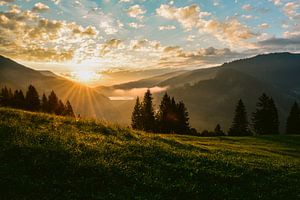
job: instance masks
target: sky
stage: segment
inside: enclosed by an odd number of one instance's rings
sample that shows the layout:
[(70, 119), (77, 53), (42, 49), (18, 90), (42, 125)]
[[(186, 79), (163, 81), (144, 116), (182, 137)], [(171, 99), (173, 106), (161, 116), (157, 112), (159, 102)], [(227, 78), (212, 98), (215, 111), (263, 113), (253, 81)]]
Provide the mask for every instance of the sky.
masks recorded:
[(290, 52), (300, 52), (300, 0), (170, 0), (44, 0), (0, 0), (0, 54), (13, 59), (35, 69), (48, 70), (82, 82), (93, 84), (113, 84), (119, 81), (123, 81), (167, 71), (215, 66), (221, 63), (264, 53), (289, 51)]

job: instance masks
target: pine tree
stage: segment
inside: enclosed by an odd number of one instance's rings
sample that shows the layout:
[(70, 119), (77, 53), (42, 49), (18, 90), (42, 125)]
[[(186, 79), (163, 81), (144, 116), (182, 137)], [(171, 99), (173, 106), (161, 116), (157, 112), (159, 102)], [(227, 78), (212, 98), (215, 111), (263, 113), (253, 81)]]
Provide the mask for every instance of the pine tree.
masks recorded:
[(256, 134), (260, 135), (273, 134), (279, 134), (279, 123), (277, 109), (274, 102), (272, 98), (268, 97), (264, 92), (260, 98), (259, 97), (259, 101), (257, 104), (257, 108), (255, 112), (253, 113), (252, 118), (253, 127)]
[(41, 108), (42, 112), (46, 112), (45, 113), (49, 112), (48, 104), (48, 100), (44, 92), (43, 94), (41, 104)]
[(228, 134), (232, 136), (239, 136), (250, 135), (249, 126), (246, 109), (244, 104), (242, 100), (240, 99), (238, 102), (238, 103), (235, 110), (235, 116), (234, 116), (232, 124), (229, 130)]
[(224, 136), (225, 135), (222, 129), (221, 128), (220, 124), (217, 124), (214, 130), (214, 135), (217, 136)]
[(25, 99), (25, 98), (22, 90), (17, 90), (14, 92), (13, 103), (13, 107), (21, 109), (25, 109), (25, 104), (26, 106)]
[(153, 101), (152, 95), (149, 89), (148, 89), (144, 96), (143, 102), (142, 105), (142, 129), (145, 131), (155, 131), (155, 122), (154, 111), (153, 104), (152, 99)]
[(40, 107), (40, 104), (39, 95), (37, 91), (34, 86), (31, 85), (28, 87), (28, 91), (27, 91), (25, 99), (26, 103), (26, 108), (31, 111), (39, 111)]
[(138, 96), (136, 99), (136, 102), (132, 113), (131, 120), (131, 125), (133, 129), (141, 130), (142, 128), (142, 109), (141, 104)]
[(2, 88), (1, 94), (2, 98), (1, 96), (1, 100), (0, 104), (3, 106), (11, 106), (13, 97), (13, 95), (11, 91), (11, 89), (9, 89), (5, 86), (6, 87)]
[(51, 113), (55, 113), (57, 109), (58, 105), (58, 98), (53, 90), (52, 90), (49, 96), (48, 97), (48, 112)]
[(186, 134), (190, 132), (189, 117), (189, 115), (187, 109), (185, 105), (181, 100), (176, 106), (177, 120), (178, 118), (175, 132), (177, 133)]
[(72, 107), (70, 102), (68, 100), (65, 105), (64, 114), (63, 115), (71, 117), (75, 117), (75, 115)]
[(165, 93), (161, 101), (159, 108), (159, 110), (157, 114), (158, 128), (160, 132), (166, 133), (170, 133), (171, 131), (172, 115), (171, 100), (170, 96), (166, 93)]
[(297, 102), (295, 102), (292, 107), (290, 111), (289, 115), (287, 119), (286, 130), (286, 134), (299, 134), (300, 136), (300, 110), (298, 105)]
[(61, 100), (58, 101), (58, 106), (56, 107), (55, 114), (58, 115), (63, 115), (63, 114), (65, 110), (65, 106)]

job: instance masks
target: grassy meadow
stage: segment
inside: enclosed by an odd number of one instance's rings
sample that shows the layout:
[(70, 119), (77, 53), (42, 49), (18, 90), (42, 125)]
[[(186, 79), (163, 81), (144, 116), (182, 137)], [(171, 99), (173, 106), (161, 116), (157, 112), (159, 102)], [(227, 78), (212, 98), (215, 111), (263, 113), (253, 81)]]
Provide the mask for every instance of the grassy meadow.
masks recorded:
[(105, 122), (98, 122), (91, 120), (80, 120), (44, 114), (40, 114), (4, 108), (0, 108), (0, 199), (166, 199), (300, 199), (300, 136), (221, 137), (202, 137), (175, 135), (165, 135), (145, 133)]

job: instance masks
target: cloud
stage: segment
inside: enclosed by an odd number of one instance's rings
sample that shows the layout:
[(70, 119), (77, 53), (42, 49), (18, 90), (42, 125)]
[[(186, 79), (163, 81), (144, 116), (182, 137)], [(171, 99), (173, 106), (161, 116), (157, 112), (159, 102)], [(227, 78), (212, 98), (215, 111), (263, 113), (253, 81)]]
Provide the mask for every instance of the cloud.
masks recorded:
[(263, 23), (257, 26), (261, 29), (268, 29), (270, 27), (268, 23)]
[(51, 0), (54, 4), (58, 5), (59, 4), (61, 0)]
[(16, 6), (11, 6), (7, 12), (0, 12), (0, 53), (9, 57), (23, 60), (48, 61), (57, 61), (59, 62), (72, 59), (75, 54), (79, 57), (78, 51), (84, 52), (84, 54), (88, 54), (90, 46), (85, 46), (86, 49), (82, 49), (83, 44), (91, 44), (90, 39), (96, 37), (98, 33), (97, 29), (91, 26), (85, 27), (80, 26), (75, 23), (68, 23), (64, 21), (42, 18), (35, 12), (28, 10), (22, 10)]
[(102, 57), (106, 55), (112, 51), (114, 49), (118, 49), (122, 43), (122, 41), (118, 39), (111, 39), (109, 40), (108, 40), (103, 44), (101, 49), (100, 52), (100, 56), (102, 56)]
[(3, 5), (7, 5), (7, 4), (15, 2), (15, 0), (0, 0), (0, 6)]
[(269, 0), (269, 2), (273, 2), (275, 6), (276, 5), (277, 6), (282, 4), (281, 0)]
[(128, 26), (132, 28), (138, 29), (146, 26), (143, 24), (136, 23), (134, 22), (130, 22), (132, 23), (128, 23)]
[(36, 3), (32, 9), (33, 12), (41, 12), (39, 13), (43, 12), (46, 12), (50, 10), (49, 6), (46, 5), (40, 2)]
[(127, 3), (132, 2), (132, 0), (119, 0), (119, 3)]
[(152, 51), (158, 50), (161, 46), (160, 42), (156, 41), (151, 41), (147, 39), (143, 39), (139, 40), (131, 40), (130, 43), (130, 49), (135, 50)]
[(163, 30), (172, 30), (176, 29), (176, 26), (172, 25), (166, 25), (164, 26), (159, 26), (158, 29), (162, 31)]
[(127, 13), (130, 17), (139, 19), (139, 20), (143, 19), (144, 16), (142, 15), (146, 13), (146, 9), (145, 11), (143, 8), (142, 9), (140, 5), (134, 5), (130, 7), (127, 11)]
[(182, 24), (182, 26), (188, 29), (199, 26), (199, 23), (201, 23), (200, 16), (199, 18), (200, 13), (200, 9), (197, 5), (193, 5), (180, 8), (176, 8), (169, 5), (163, 4), (159, 7), (161, 8), (156, 9), (156, 13), (160, 16), (164, 17), (164, 18), (172, 20), (176, 20)]
[(250, 4), (246, 4), (244, 5), (243, 5), (242, 9), (248, 11), (252, 10), (253, 8)]
[(299, 3), (293, 2), (289, 2), (285, 4), (283, 9), (286, 15), (291, 19), (300, 19), (300, 15), (298, 11), (297, 13), (297, 9), (300, 7)]
[(298, 46), (299, 50), (300, 48), (300, 37), (290, 38), (277, 38), (273, 37), (273, 38), (262, 41), (261, 41), (258, 43), (262, 46), (273, 47), (282, 47), (291, 46), (289, 45), (294, 46)]
[(242, 45), (247, 46), (246, 40), (253, 38), (256, 36), (246, 25), (244, 25), (236, 19), (229, 19), (225, 21), (219, 21), (215, 19), (210, 19), (208, 20), (203, 17), (209, 15), (205, 12), (201, 12), (200, 7), (196, 5), (194, 5), (178, 8), (169, 5), (163, 4), (156, 10), (156, 14), (167, 19), (174, 20), (178, 21), (187, 31), (191, 30), (194, 28), (198, 29), (201, 32), (209, 33), (218, 39), (226, 42), (231, 46), (240, 46)]

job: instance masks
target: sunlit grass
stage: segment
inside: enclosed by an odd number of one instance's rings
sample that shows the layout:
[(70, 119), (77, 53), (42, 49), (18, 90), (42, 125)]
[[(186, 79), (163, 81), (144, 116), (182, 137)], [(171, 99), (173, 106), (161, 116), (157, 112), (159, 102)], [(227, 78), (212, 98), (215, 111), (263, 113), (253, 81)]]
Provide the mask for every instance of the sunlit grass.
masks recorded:
[(190, 136), (151, 134), (132, 130), (128, 128), (102, 121), (66, 118), (44, 114), (37, 114), (9, 109), (0, 108), (0, 182), (1, 196), (5, 199), (132, 199), (277, 199), (295, 199), (299, 198), (300, 159), (300, 137), (296, 136), (232, 137), (203, 138)]

